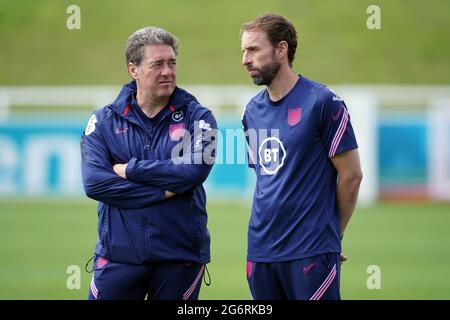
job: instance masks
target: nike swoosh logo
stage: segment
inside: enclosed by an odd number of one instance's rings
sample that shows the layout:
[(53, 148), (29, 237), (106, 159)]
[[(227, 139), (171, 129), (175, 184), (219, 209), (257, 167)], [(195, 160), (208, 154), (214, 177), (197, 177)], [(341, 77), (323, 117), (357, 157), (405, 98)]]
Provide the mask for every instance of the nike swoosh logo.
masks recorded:
[(337, 121), (339, 118), (342, 112), (343, 108), (342, 106), (333, 117), (332, 116), (333, 121)]
[(315, 263), (311, 263), (310, 265), (303, 267), (303, 273), (305, 273), (305, 274), (309, 272), (315, 265)]

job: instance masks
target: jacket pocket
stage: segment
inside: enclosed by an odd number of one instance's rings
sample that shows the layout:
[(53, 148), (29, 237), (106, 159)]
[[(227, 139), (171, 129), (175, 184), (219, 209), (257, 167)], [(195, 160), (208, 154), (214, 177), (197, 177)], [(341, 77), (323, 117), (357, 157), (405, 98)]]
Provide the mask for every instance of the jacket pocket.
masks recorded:
[(195, 233), (197, 238), (198, 246), (200, 246), (206, 241), (207, 241), (209, 236), (207, 228), (207, 222), (208, 218), (206, 212), (201, 211), (199, 210), (195, 210), (195, 215), (196, 229)]
[(107, 236), (109, 220), (109, 208), (103, 204), (99, 204), (99, 210), (100, 212), (99, 217), (99, 221), (98, 230), (99, 240), (103, 247), (107, 247), (106, 240), (107, 240)]

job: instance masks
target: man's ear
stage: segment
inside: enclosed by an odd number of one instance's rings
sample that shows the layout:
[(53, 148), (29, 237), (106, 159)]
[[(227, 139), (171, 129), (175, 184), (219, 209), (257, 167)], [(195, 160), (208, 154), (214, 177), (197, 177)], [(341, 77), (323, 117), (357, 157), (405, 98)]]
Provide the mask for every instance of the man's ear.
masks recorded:
[(288, 50), (288, 43), (285, 41), (280, 41), (277, 46), (277, 51), (276, 49), (277, 55), (277, 59), (281, 61), (286, 55), (287, 58)]
[(128, 66), (128, 71), (130, 75), (134, 80), (138, 80), (138, 72), (137, 67), (134, 63), (130, 62), (129, 61), (127, 68)]

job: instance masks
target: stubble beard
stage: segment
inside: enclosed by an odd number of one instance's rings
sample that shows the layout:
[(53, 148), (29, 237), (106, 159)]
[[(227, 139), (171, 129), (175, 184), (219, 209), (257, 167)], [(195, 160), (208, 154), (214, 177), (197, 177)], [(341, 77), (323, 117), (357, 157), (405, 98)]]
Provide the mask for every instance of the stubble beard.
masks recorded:
[(258, 72), (258, 73), (251, 77), (255, 85), (264, 85), (269, 86), (272, 82), (273, 80), (276, 76), (280, 68), (281, 64), (278, 62), (273, 58), (271, 62), (261, 68)]

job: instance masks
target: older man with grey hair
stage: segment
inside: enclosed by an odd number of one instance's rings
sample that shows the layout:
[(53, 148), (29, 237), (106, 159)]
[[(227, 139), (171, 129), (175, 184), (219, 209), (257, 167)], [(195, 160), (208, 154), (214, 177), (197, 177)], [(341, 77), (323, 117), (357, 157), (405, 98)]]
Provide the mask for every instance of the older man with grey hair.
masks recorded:
[(94, 275), (90, 284), (89, 299), (161, 299), (180, 300), (197, 299), (206, 265), (210, 260), (210, 239), (207, 227), (206, 194), (202, 185), (209, 174), (215, 159), (216, 121), (211, 111), (201, 105), (194, 96), (176, 86), (176, 65), (179, 42), (170, 32), (157, 27), (146, 27), (135, 32), (129, 37), (126, 49), (126, 63), (132, 81), (125, 85), (114, 102), (93, 113), (81, 138), (82, 170), (83, 185), (87, 196), (98, 201), (98, 240), (96, 245), (93, 266)]

